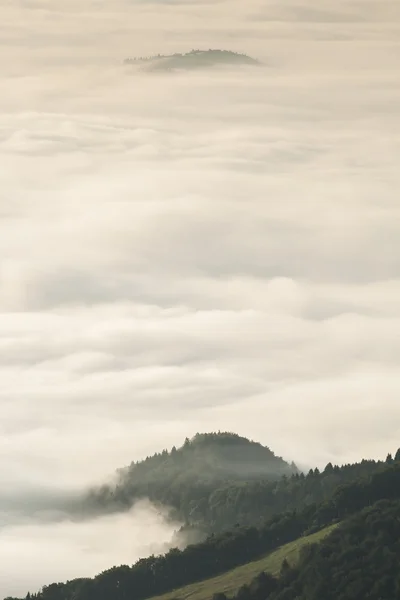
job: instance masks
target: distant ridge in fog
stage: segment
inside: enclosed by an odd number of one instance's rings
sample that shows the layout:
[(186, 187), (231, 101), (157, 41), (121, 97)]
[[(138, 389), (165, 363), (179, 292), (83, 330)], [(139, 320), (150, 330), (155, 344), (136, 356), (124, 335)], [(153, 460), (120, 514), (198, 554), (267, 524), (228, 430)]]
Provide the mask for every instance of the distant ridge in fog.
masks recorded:
[(219, 66), (226, 66), (261, 65), (259, 61), (246, 55), (231, 51), (218, 49), (198, 50), (192, 50), (186, 53), (177, 53), (170, 55), (158, 55), (147, 57), (129, 58), (125, 59), (124, 64), (139, 66), (148, 71), (160, 71), (189, 70)]

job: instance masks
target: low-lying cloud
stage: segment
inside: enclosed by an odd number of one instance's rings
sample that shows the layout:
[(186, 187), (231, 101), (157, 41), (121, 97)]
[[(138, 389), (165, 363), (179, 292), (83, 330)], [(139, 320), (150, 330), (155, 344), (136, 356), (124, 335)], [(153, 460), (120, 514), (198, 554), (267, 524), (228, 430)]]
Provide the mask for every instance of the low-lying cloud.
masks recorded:
[(174, 537), (174, 532), (178, 525), (167, 521), (166, 515), (147, 501), (140, 501), (128, 512), (104, 516), (85, 520), (73, 520), (68, 513), (52, 514), (40, 511), (25, 517), (11, 512), (7, 512), (7, 522), (0, 524), (0, 559), (3, 567), (0, 576), (0, 587), (1, 593), (25, 595), (29, 588), (32, 592), (38, 590), (45, 584), (81, 577), (93, 576), (115, 564), (131, 564), (142, 557), (166, 551)]
[[(116, 468), (180, 442), (198, 431), (229, 429), (261, 441), (288, 460), (309, 466), (382, 456), (399, 446), (400, 212), (399, 202), (400, 86), (398, 77), (400, 9), (396, 0), (318, 3), (313, 0), (279, 2), (147, 2), (120, 0), (113, 2), (46, 0), (2, 3), (0, 76), (0, 476), (4, 492), (0, 536), (1, 576), (0, 595), (95, 571), (145, 554), (153, 541), (169, 539), (169, 525), (153, 536), (160, 524), (140, 530), (144, 516), (115, 516), (82, 524), (38, 521), (36, 507), (30, 523), (16, 523), (12, 498), (19, 498), (19, 516), (44, 495), (47, 511), (64, 511), (63, 504), (80, 490), (109, 476)], [(130, 73), (121, 63), (128, 56), (186, 51), (195, 48), (227, 48), (262, 59), (264, 68), (147, 76)], [(115, 528), (113, 547), (104, 541)], [(134, 534), (124, 536), (128, 521)], [(37, 559), (43, 548), (47, 560)]]

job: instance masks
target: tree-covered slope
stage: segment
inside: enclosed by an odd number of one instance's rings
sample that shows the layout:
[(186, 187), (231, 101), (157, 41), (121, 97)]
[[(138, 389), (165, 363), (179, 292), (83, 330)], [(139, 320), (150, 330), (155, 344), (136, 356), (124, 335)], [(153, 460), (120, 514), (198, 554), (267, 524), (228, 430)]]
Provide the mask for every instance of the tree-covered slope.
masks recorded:
[[(213, 525), (212, 529), (222, 528), (216, 522), (218, 516), (215, 510), (223, 490), (245, 490), (248, 482), (276, 482), (284, 475), (290, 475), (299, 472), (294, 464), (290, 465), (272, 452), (269, 448), (233, 433), (220, 433), (197, 434), (192, 440), (187, 439), (181, 447), (163, 451), (118, 471), (116, 485), (104, 486), (91, 492), (88, 502), (91, 507), (117, 509), (131, 506), (134, 501), (144, 497), (173, 509), (173, 516), (187, 524), (197, 525), (202, 529), (208, 529), (207, 525)], [(234, 525), (238, 516), (236, 511), (228, 511), (224, 526)]]
[(267, 572), (276, 577), (279, 575), (283, 561), (287, 560), (289, 564), (296, 565), (300, 555), (301, 549), (308, 545), (318, 543), (330, 534), (337, 525), (335, 524), (307, 536), (301, 536), (294, 541), (283, 545), (276, 550), (259, 559), (247, 563), (210, 579), (206, 579), (172, 591), (166, 594), (150, 599), (154, 600), (210, 600), (215, 596), (225, 594), (230, 596), (235, 595), (242, 586), (250, 585), (254, 579), (262, 572)]
[[(284, 562), (278, 579), (258, 577), (250, 586), (241, 589), (231, 600), (398, 600), (400, 596), (400, 501), (386, 501), (381, 501), (349, 518), (319, 544), (304, 546), (300, 552), (299, 561), (291, 564)], [(220, 600), (225, 600), (220, 594)]]
[[(219, 535), (213, 535), (203, 542), (188, 546), (185, 550), (172, 549), (164, 555), (152, 556), (140, 560), (132, 566), (125, 565), (111, 568), (92, 579), (70, 581), (65, 584), (53, 584), (44, 588), (37, 596), (37, 600), (140, 600), (163, 594), (191, 583), (208, 579), (238, 566), (246, 564), (272, 552), (287, 543), (294, 541), (345, 519), (380, 500), (400, 501), (400, 461), (389, 465), (371, 475), (339, 487), (328, 500), (320, 504), (313, 504), (300, 511), (290, 511), (278, 514), (266, 521), (262, 527), (251, 527), (237, 528)], [(382, 543), (379, 548), (384, 551), (386, 537), (379, 538)], [(267, 578), (269, 586), (273, 583), (271, 579)], [(287, 597), (282, 595), (278, 600), (283, 600)], [(303, 600), (314, 600), (307, 596)], [(237, 600), (247, 600), (243, 596)], [(251, 600), (263, 600), (263, 598), (255, 598)]]
[(142, 58), (130, 58), (123, 61), (127, 65), (134, 65), (148, 71), (156, 71), (165, 72), (179, 70), (194, 70), (220, 66), (252, 66), (260, 64), (258, 61), (244, 54), (220, 49), (211, 49), (207, 50), (192, 50), (186, 53), (177, 53), (170, 55), (159, 55)]
[(393, 460), (389, 455), (386, 461), (363, 460), (359, 463), (339, 467), (328, 464), (322, 472), (317, 469), (312, 470), (306, 475), (300, 473), (294, 464), (290, 465), (268, 448), (232, 433), (214, 433), (210, 434), (198, 434), (191, 440), (187, 439), (182, 447), (159, 453), (119, 470), (117, 483), (93, 490), (86, 502), (88, 508), (101, 511), (120, 510), (130, 507), (135, 500), (144, 497), (170, 508), (171, 516), (184, 524), (186, 531), (190, 528), (207, 533), (220, 532), (237, 526), (260, 525), (267, 519), (279, 512), (301, 509), (315, 503), (321, 503), (329, 499), (338, 487), (362, 477), (367, 477), (386, 468)]

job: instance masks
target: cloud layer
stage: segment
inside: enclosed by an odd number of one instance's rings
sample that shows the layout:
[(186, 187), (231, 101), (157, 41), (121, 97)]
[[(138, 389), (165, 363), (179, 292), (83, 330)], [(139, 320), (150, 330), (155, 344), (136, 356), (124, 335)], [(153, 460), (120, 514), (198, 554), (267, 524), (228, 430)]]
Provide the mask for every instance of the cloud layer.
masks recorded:
[[(8, 546), (11, 524), (7, 494), (23, 503), (44, 490), (59, 499), (109, 475), (117, 467), (171, 445), (200, 430), (231, 429), (261, 441), (286, 458), (309, 466), (383, 455), (399, 446), (400, 266), (399, 206), (400, 86), (398, 79), (400, 9), (397, 1), (324, 2), (229, 2), (161, 2), (27, 1), (2, 3), (0, 68), (0, 401), (1, 405), (0, 474), (4, 489), (0, 557)], [(59, 577), (72, 577), (99, 566), (88, 551), (65, 573), (49, 562), (40, 570), (33, 566), (42, 540), (65, 539), (68, 554), (91, 532), (62, 523), (51, 531), (34, 522), (17, 531), (18, 572), (27, 573), (16, 591), (11, 568), (0, 584), (0, 594), (23, 592)], [(247, 53), (265, 62), (263, 69), (172, 75), (134, 75), (120, 65), (125, 57), (188, 50), (194, 47), (220, 47)], [(109, 560), (132, 560), (123, 540)], [(97, 522), (90, 531), (104, 531)]]
[(9, 523), (1, 529), (0, 556), (3, 567), (0, 576), (0, 585), (3, 593), (22, 593), (27, 584), (34, 590), (40, 589), (44, 583), (48, 584), (59, 581), (64, 581), (68, 578), (93, 576), (116, 564), (129, 564), (141, 557), (164, 551), (170, 542), (174, 532), (173, 526), (166, 523), (163, 515), (159, 514), (155, 508), (145, 503), (139, 503), (128, 513), (90, 520), (76, 525), (65, 515), (59, 515), (58, 519), (46, 520), (36, 514), (35, 518), (19, 523)]

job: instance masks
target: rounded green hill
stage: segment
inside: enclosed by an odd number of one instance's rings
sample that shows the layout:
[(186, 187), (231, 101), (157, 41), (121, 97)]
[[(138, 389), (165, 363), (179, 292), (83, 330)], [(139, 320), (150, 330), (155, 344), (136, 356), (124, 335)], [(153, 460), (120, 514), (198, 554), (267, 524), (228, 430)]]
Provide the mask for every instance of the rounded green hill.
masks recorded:
[(254, 59), (247, 55), (231, 51), (218, 49), (210, 49), (206, 50), (192, 50), (186, 53), (177, 53), (170, 55), (158, 55), (149, 57), (129, 58), (124, 61), (124, 64), (137, 66), (147, 71), (157, 71), (164, 72), (180, 70), (192, 70), (220, 66), (255, 66), (260, 64), (258, 60)]

